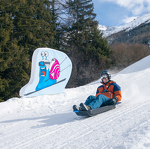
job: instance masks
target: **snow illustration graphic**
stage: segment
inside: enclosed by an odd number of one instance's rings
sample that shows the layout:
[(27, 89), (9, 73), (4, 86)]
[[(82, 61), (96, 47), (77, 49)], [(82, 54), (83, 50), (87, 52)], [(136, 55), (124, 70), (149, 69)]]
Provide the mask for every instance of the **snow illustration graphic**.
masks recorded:
[(35, 51), (32, 58), (32, 62), (31, 77), (29, 83), (22, 88), (21, 88), (20, 92), (20, 96), (29, 97), (37, 96), (41, 95), (50, 94), (54, 94), (61, 93), (65, 87), (70, 77), (72, 68), (72, 64), (70, 60), (67, 55), (62, 52), (53, 49), (47, 48), (39, 48), (35, 50)]
[[(40, 79), (38, 84), (36, 88), (36, 91), (47, 87), (52, 85), (56, 83), (60, 73), (60, 66), (58, 60), (54, 58), (53, 58), (50, 63), (48, 59), (47, 60), (48, 54), (47, 50), (46, 52), (41, 51), (42, 61), (39, 62), (40, 71), (39, 72), (39, 79)], [(45, 60), (44, 58), (45, 56)]]

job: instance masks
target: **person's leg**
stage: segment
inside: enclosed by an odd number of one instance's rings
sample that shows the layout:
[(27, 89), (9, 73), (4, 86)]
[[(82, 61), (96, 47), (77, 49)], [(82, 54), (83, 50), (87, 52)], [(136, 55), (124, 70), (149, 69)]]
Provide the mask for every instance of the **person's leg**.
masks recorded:
[(99, 108), (104, 102), (105, 102), (111, 99), (109, 99), (109, 98), (104, 95), (101, 94), (97, 96), (95, 100), (93, 100), (89, 103), (87, 104), (93, 109)]
[(96, 99), (96, 96), (90, 95), (86, 100), (84, 104), (87, 105), (89, 105), (92, 101)]

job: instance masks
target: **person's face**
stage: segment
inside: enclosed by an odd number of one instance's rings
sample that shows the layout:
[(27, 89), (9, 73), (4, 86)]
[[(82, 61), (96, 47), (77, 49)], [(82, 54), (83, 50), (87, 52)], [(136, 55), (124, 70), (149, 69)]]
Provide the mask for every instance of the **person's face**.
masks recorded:
[(107, 83), (109, 81), (108, 78), (103, 78), (102, 82), (103, 81), (105, 83)]

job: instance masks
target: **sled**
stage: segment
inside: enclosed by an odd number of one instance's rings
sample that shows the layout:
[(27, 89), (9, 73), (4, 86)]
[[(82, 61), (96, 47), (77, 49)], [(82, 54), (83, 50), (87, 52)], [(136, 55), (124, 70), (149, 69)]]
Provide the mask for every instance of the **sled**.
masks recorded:
[(74, 112), (79, 116), (82, 116), (91, 117), (104, 112), (111, 110), (116, 108), (116, 105), (106, 105), (108, 106), (104, 106), (96, 109), (85, 111), (75, 110), (73, 105)]

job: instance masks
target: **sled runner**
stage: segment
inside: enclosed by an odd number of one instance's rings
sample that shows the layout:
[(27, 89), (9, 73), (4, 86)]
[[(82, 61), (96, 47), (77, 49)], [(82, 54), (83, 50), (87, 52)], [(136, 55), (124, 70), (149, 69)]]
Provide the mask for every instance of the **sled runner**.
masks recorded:
[[(31, 92), (30, 92), (26, 94), (23, 95), (26, 96), (37, 92), (46, 88), (48, 88), (46, 87), (42, 89), (41, 89)], [(66, 78), (63, 79), (55, 83), (50, 86), (47, 86), (50, 87), (57, 84), (62, 82), (66, 80)]]
[(111, 110), (116, 108), (116, 105), (109, 105), (101, 107), (96, 109), (85, 111), (78, 110), (76, 109), (76, 105), (73, 106), (73, 110), (78, 116), (82, 116), (91, 117), (104, 112)]

